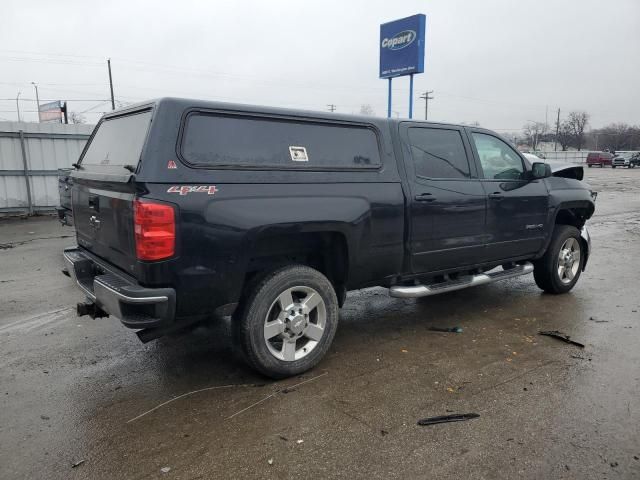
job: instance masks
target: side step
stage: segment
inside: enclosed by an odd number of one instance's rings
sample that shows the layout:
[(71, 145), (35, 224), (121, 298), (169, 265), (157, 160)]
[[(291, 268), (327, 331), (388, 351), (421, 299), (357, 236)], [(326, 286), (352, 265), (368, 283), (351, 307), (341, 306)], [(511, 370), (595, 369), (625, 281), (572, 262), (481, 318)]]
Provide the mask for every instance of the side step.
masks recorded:
[(478, 274), (469, 276), (456, 280), (428, 285), (392, 286), (389, 290), (390, 296), (401, 298), (411, 298), (428, 296), (462, 289), (474, 286), (486, 284), (526, 274), (533, 272), (534, 267), (532, 263), (528, 262), (505, 270), (489, 273)]

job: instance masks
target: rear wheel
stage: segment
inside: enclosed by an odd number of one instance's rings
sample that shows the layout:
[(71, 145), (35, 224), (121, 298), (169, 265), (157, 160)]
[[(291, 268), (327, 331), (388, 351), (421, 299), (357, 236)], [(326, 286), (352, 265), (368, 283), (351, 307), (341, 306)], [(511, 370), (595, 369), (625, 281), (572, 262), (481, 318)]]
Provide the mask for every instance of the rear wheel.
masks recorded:
[(591, 168), (592, 166), (592, 164), (588, 164), (588, 168)]
[(307, 266), (288, 266), (277, 270), (266, 276), (253, 288), (235, 319), (238, 338), (247, 362), (255, 369), (272, 378), (283, 378), (304, 372), (315, 366), (326, 353), (334, 337), (338, 322), (338, 302), (333, 286), (323, 274)]
[(584, 260), (579, 229), (572, 226), (564, 225), (557, 225), (554, 231), (552, 239), (544, 256), (535, 263), (534, 278), (538, 287), (548, 293), (556, 294), (565, 293), (571, 290), (577, 282), (581, 273)]

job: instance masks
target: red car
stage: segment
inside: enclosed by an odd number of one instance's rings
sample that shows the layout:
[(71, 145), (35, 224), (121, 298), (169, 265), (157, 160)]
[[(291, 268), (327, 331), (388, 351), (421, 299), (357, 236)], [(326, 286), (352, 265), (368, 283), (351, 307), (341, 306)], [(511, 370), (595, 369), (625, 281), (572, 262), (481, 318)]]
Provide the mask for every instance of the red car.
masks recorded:
[(613, 154), (606, 152), (592, 152), (588, 154), (586, 161), (587, 165), (590, 169), (593, 165), (598, 165), (602, 168), (605, 164), (611, 166), (612, 164)]

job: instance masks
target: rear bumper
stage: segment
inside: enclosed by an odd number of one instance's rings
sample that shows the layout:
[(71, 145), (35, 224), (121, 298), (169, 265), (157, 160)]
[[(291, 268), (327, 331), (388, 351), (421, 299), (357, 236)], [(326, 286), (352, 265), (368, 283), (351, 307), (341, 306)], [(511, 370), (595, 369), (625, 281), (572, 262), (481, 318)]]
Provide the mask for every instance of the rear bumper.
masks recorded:
[(127, 328), (140, 329), (171, 326), (175, 319), (175, 290), (171, 288), (146, 288), (139, 285), (132, 279), (120, 274), (108, 266), (90, 257), (77, 247), (65, 249), (63, 254), (65, 263), (70, 276), (74, 280), (90, 301), (109, 314), (119, 319)]

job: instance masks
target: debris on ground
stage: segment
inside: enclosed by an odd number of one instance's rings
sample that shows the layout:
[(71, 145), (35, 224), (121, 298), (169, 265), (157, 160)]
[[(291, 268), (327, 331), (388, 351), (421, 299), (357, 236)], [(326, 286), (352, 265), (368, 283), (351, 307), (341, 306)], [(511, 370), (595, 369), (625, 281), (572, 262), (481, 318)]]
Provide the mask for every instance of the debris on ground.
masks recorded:
[(586, 357), (574, 354), (571, 354), (570, 357), (573, 358), (582, 360), (586, 360), (590, 361), (593, 360), (589, 357)]
[(380, 432), (382, 436), (385, 436), (389, 434), (389, 432), (387, 430), (381, 429)]
[(302, 444), (304, 441), (303, 439), (299, 439), (295, 442), (298, 444)]
[(468, 413), (466, 414), (454, 414), (441, 416), (431, 417), (419, 420), (417, 424), (421, 426), (425, 426), (430, 425), (443, 423), (456, 422), (464, 421), (480, 417), (480, 415), (476, 413)]
[(269, 458), (267, 461), (267, 462), (269, 465), (273, 465), (274, 461), (273, 458)]
[(288, 438), (286, 436), (282, 435), (278, 435), (279, 438), (284, 441), (288, 441)]
[(448, 333), (462, 333), (463, 329), (460, 327), (455, 326), (457, 327), (429, 327), (429, 329), (428, 330), (437, 332)]
[(552, 337), (567, 343), (583, 348), (585, 347), (585, 345), (576, 341), (570, 339), (570, 336), (556, 330), (551, 331), (539, 331), (539, 335), (548, 336)]
[(43, 420), (50, 420), (50, 417), (45, 415), (40, 415), (40, 418)]
[(84, 460), (80, 460), (71, 464), (71, 468), (75, 468), (81, 465), (86, 461)]
[(160, 469), (162, 473), (167, 473), (172, 469), (169, 467), (163, 467)]
[(593, 321), (596, 323), (607, 323), (610, 321), (606, 320), (602, 320), (592, 316), (588, 318), (590, 319), (588, 320)]

